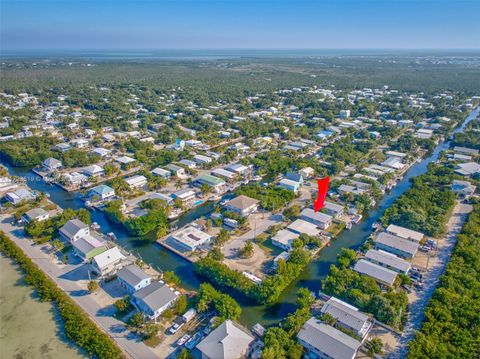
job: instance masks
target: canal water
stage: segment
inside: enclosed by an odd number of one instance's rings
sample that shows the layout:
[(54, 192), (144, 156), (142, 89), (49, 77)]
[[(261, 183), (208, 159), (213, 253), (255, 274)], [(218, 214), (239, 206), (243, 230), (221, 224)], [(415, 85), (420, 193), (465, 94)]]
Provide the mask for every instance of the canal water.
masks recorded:
[(35, 296), (30, 287), (25, 285), (22, 275), (15, 265), (7, 258), (0, 255), (0, 358), (49, 359), (59, 358), (66, 359), (88, 358), (80, 353), (73, 344), (69, 343), (62, 332), (61, 323), (57, 315), (52, 309), (52, 303), (36, 301)]
[[(410, 187), (410, 178), (426, 173), (428, 164), (437, 160), (440, 152), (448, 148), (451, 142), (443, 142), (438, 145), (430, 156), (412, 166), (407, 172), (402, 180), (388, 193), (382, 199), (375, 208), (370, 211), (369, 217), (359, 224), (353, 226), (350, 231), (345, 231), (334, 240), (329, 247), (324, 248), (316, 260), (311, 263), (295, 282), (290, 285), (276, 303), (269, 305), (256, 305), (244, 298), (236, 298), (241, 304), (243, 309), (240, 321), (245, 325), (250, 326), (258, 322), (267, 325), (275, 324), (295, 309), (295, 302), (297, 289), (305, 286), (316, 293), (320, 288), (320, 281), (328, 272), (330, 266), (336, 262), (337, 255), (342, 248), (358, 249), (372, 231), (372, 224), (376, 222), (387, 208)], [(196, 289), (201, 281), (195, 275), (190, 263), (156, 244), (151, 237), (139, 238), (133, 238), (120, 226), (110, 222), (101, 211), (92, 211), (92, 220), (100, 225), (104, 233), (114, 232), (120, 245), (129, 250), (157, 269), (165, 271), (172, 270), (180, 277), (183, 286), (188, 289)], [(27, 168), (11, 167), (5, 164), (12, 175), (24, 177), (32, 189), (48, 193), (51, 200), (63, 208), (83, 209), (83, 203), (75, 193), (68, 193), (56, 186), (47, 184)], [(210, 212), (212, 208), (212, 204), (206, 204), (197, 208), (178, 220), (178, 225), (181, 226)], [(479, 108), (470, 113), (462, 125), (457, 128), (454, 133), (463, 132), (466, 125), (478, 115)]]

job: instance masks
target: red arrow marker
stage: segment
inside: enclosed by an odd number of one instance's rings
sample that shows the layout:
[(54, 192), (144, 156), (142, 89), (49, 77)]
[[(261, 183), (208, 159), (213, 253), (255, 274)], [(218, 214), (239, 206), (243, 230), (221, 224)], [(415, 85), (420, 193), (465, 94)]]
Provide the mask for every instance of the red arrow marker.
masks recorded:
[(329, 181), (329, 177), (326, 177), (321, 179), (317, 179), (318, 191), (317, 199), (314, 202), (314, 211), (317, 212), (323, 208), (326, 197), (328, 190)]

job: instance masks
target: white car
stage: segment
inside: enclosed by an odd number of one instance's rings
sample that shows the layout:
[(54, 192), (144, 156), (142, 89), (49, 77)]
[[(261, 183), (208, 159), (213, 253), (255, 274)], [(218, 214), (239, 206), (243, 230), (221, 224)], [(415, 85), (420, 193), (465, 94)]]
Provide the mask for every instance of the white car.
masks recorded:
[(177, 342), (177, 346), (181, 346), (188, 341), (191, 337), (190, 335), (186, 334), (180, 338)]
[(169, 333), (171, 334), (175, 334), (184, 324), (183, 322), (181, 323), (174, 323), (169, 329)]

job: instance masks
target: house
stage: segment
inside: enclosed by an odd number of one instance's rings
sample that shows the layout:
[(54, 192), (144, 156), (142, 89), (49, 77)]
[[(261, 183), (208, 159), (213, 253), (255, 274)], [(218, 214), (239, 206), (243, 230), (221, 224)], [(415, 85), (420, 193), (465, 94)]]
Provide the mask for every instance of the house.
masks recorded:
[(133, 293), (132, 302), (137, 308), (140, 311), (147, 317), (152, 320), (155, 320), (159, 316), (167, 309), (173, 305), (178, 297), (178, 294), (167, 285), (161, 282), (156, 282), (155, 281)]
[(392, 168), (396, 170), (403, 169), (401, 168), (405, 167), (405, 164), (403, 164), (401, 159), (397, 157), (388, 157), (388, 158), (380, 164), (383, 166)]
[(306, 167), (300, 170), (299, 171), (299, 175), (303, 177), (304, 179), (308, 179), (313, 177), (315, 172), (313, 168), (309, 167)]
[(151, 284), (151, 277), (149, 276), (135, 264), (131, 264), (124, 267), (120, 269), (117, 273), (117, 277), (119, 282), (129, 293), (133, 293)]
[(360, 188), (356, 188), (356, 187), (344, 184), (342, 184), (338, 187), (337, 191), (339, 194), (344, 195), (352, 194), (355, 195), (361, 195), (366, 192), (365, 191), (365, 190)]
[(182, 251), (194, 251), (203, 246), (209, 243), (213, 237), (207, 233), (195, 227), (196, 226), (189, 225), (175, 232), (170, 234), (167, 240), (176, 245)]
[(237, 174), (243, 176), (247, 174), (250, 170), (250, 168), (239, 163), (235, 163), (235, 164), (230, 165), (225, 168), (226, 170)]
[(303, 184), (304, 180), (302, 175), (298, 173), (290, 172), (285, 175), (285, 178), (291, 181), (298, 182), (300, 185)]
[(232, 211), (240, 215), (245, 217), (257, 211), (259, 201), (244, 195), (240, 195), (229, 201), (225, 204), (225, 208), (229, 211)]
[(236, 173), (220, 168), (219, 168), (212, 171), (211, 174), (217, 177), (223, 178), (224, 179), (229, 182), (234, 182), (237, 178), (238, 175)]
[(322, 209), (328, 214), (334, 217), (338, 218), (338, 217), (343, 215), (344, 213), (344, 207), (341, 205), (326, 201), (324, 202), (324, 206)]
[(61, 167), (62, 169), (62, 162), (54, 158), (50, 157), (48, 158), (42, 162), (42, 167), (48, 172), (52, 172), (60, 169)]
[(185, 170), (183, 167), (178, 166), (174, 164), (167, 164), (169, 165), (165, 166), (171, 173), (174, 176), (178, 177), (182, 177), (186, 175)]
[(135, 189), (142, 188), (147, 184), (147, 179), (145, 176), (141, 175), (135, 175), (125, 179), (125, 181), (131, 189)]
[(74, 254), (80, 258), (84, 261), (90, 261), (94, 257), (106, 251), (107, 249), (105, 243), (90, 235), (76, 239), (72, 244), (73, 250), (74, 250)]
[(10, 202), (15, 205), (25, 201), (27, 202), (32, 201), (36, 198), (36, 195), (32, 192), (26, 189), (22, 188), (16, 190), (15, 191), (6, 193), (5, 198), (6, 201)]
[(83, 173), (88, 176), (91, 177), (96, 177), (103, 176), (105, 175), (105, 171), (101, 166), (94, 164), (93, 165), (86, 167), (83, 169)]
[(111, 150), (103, 148), (94, 148), (91, 152), (96, 155), (101, 156), (99, 157), (105, 158), (109, 156), (111, 152)]
[(361, 259), (355, 263), (354, 270), (361, 274), (366, 275), (372, 278), (380, 284), (390, 287), (394, 287), (393, 286), (397, 277), (398, 273), (389, 269), (369, 261)]
[(71, 149), (71, 146), (69, 144), (65, 143), (60, 143), (56, 145), (53, 148), (54, 151), (63, 152), (65, 152)]
[(251, 344), (254, 340), (254, 337), (238, 326), (231, 320), (226, 320), (216, 328), (199, 343), (196, 347), (201, 353), (201, 359), (236, 359), (245, 357)]
[(85, 175), (75, 171), (74, 172), (62, 174), (61, 179), (66, 186), (80, 186), (87, 182), (88, 182), (88, 178)]
[(208, 164), (212, 162), (214, 160), (210, 157), (198, 154), (193, 157), (194, 161), (201, 165)]
[(195, 169), (197, 167), (197, 163), (193, 161), (187, 159), (183, 159), (178, 162), (183, 165), (189, 169)]
[(454, 150), (454, 152), (460, 153), (466, 155), (475, 156), (479, 155), (480, 150), (465, 147), (457, 146), (455, 146), (453, 150)]
[(312, 358), (333, 359), (354, 359), (361, 345), (361, 343), (357, 340), (337, 329), (320, 321), (314, 317), (312, 317), (303, 325), (297, 336), (298, 341), (305, 349), (309, 353), (308, 357)]
[(278, 182), (277, 187), (283, 188), (287, 190), (293, 191), (293, 192), (297, 193), (300, 188), (301, 183), (294, 181), (290, 180), (286, 178), (283, 179)]
[(466, 181), (454, 180), (452, 184), (451, 188), (454, 193), (458, 195), (462, 198), (468, 198), (474, 194), (476, 189), (476, 186), (472, 185), (470, 182)]
[(130, 157), (126, 156), (121, 156), (116, 158), (115, 157), (115, 161), (119, 163), (120, 163), (121, 166), (124, 167), (127, 165), (132, 164), (136, 162), (136, 160)]
[(392, 224), (391, 224), (386, 228), (386, 232), (397, 236), (406, 239), (411, 240), (418, 243), (424, 238), (424, 234), (410, 229)]
[(167, 205), (169, 205), (173, 203), (173, 198), (168, 195), (160, 193), (153, 193), (149, 195), (149, 199), (156, 199), (164, 201)]
[(285, 229), (278, 231), (271, 239), (272, 244), (280, 248), (289, 251), (292, 247), (292, 245), (293, 241), (299, 237), (299, 234), (290, 231)]
[(287, 229), (291, 231), (300, 235), (301, 234), (305, 234), (311, 236), (318, 236), (320, 232), (320, 231), (315, 224), (306, 221), (302, 219), (297, 219), (288, 226)]
[(71, 243), (81, 238), (86, 237), (90, 235), (90, 229), (88, 225), (78, 219), (71, 219), (61, 227), (59, 231), (60, 237), (66, 240)]
[(167, 179), (167, 180), (170, 179), (171, 175), (171, 172), (162, 168), (158, 167), (151, 171), (151, 172), (153, 175)]
[(375, 249), (381, 249), (399, 256), (405, 258), (409, 259), (413, 258), (418, 250), (419, 243), (390, 234), (385, 232), (380, 232), (374, 240)]
[(469, 177), (480, 173), (480, 164), (473, 162), (470, 162), (466, 163), (458, 164), (457, 168), (455, 169), (455, 173), (460, 174), (460, 175)]
[(91, 198), (97, 197), (101, 200), (103, 200), (114, 197), (115, 193), (114, 189), (106, 185), (102, 184), (94, 187), (90, 190), (88, 196)]
[(370, 249), (365, 255), (365, 259), (371, 262), (392, 270), (397, 272), (407, 274), (411, 268), (411, 263), (395, 255), (388, 252), (382, 250)]
[(37, 221), (41, 221), (45, 220), (49, 218), (49, 212), (46, 211), (42, 208), (35, 208), (28, 211), (23, 214), (22, 219), (27, 223), (31, 222), (33, 220)]
[(320, 212), (316, 212), (312, 209), (310, 208), (306, 208), (301, 212), (301, 216), (300, 218), (306, 221), (316, 225), (318, 227), (324, 230), (328, 228), (332, 223), (333, 219), (330, 215)]
[(192, 204), (195, 198), (195, 191), (189, 188), (185, 188), (175, 192), (171, 195), (174, 200), (179, 199), (184, 205), (188, 205)]
[(327, 314), (336, 319), (335, 326), (339, 326), (352, 332), (362, 339), (366, 337), (373, 324), (369, 316), (361, 312), (357, 308), (346, 303), (334, 297), (330, 297), (330, 299), (325, 303), (321, 309), (322, 314)]
[(81, 138), (79, 139), (74, 139), (70, 141), (70, 145), (71, 144), (75, 147), (80, 149), (85, 148), (88, 146), (89, 142), (86, 140)]
[(100, 276), (106, 276), (115, 274), (124, 264), (126, 258), (120, 251), (118, 247), (114, 247), (107, 250), (100, 254), (93, 257), (92, 264), (92, 270)]
[(223, 179), (207, 174), (204, 173), (195, 179), (195, 182), (200, 185), (205, 184), (212, 188), (216, 193), (222, 192), (226, 183)]

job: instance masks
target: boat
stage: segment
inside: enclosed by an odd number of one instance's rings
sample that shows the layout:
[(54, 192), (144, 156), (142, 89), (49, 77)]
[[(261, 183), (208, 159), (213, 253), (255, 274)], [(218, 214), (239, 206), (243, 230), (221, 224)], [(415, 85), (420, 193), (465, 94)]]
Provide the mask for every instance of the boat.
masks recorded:
[(101, 228), (99, 224), (97, 222), (93, 222), (91, 225), (91, 228), (95, 230), (99, 230)]
[(116, 241), (117, 239), (116, 235), (112, 232), (110, 232), (106, 235), (113, 241)]

